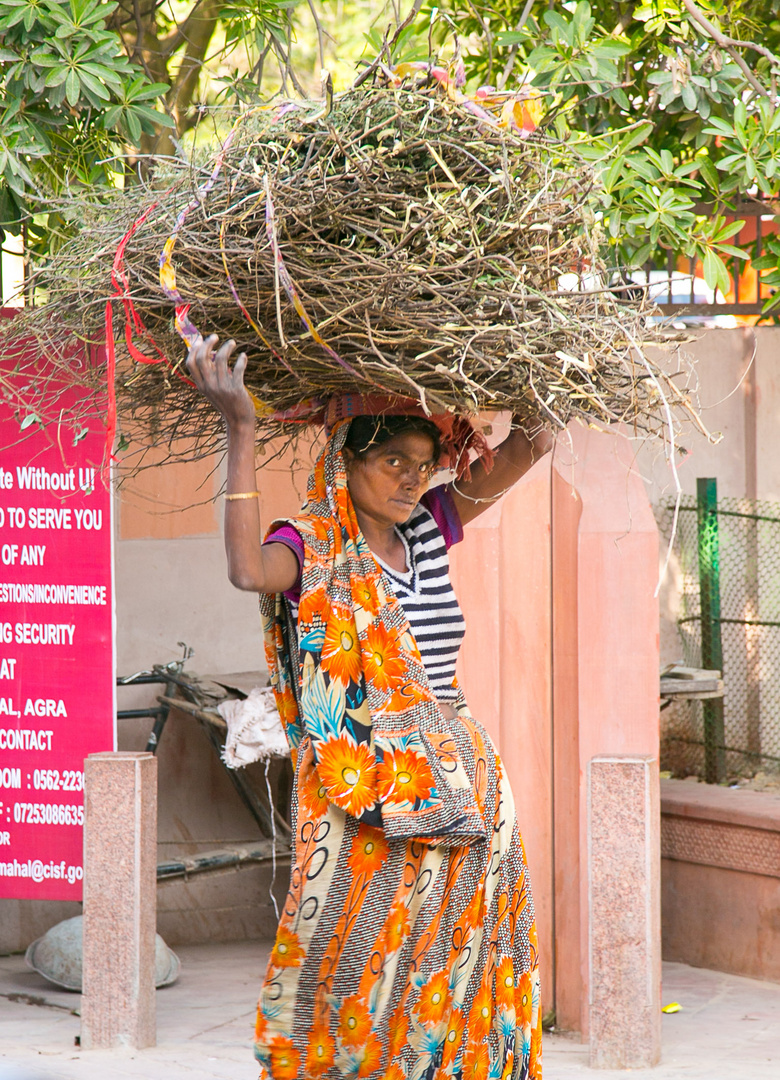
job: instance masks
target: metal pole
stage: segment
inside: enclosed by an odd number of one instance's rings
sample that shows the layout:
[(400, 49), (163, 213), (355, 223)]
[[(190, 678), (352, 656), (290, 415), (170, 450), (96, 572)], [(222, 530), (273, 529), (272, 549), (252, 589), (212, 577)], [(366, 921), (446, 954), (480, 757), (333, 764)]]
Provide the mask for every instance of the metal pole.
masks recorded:
[[(713, 478), (697, 478), (698, 561), (699, 571), (701, 626), (701, 662), (703, 668), (723, 672), (723, 657), (721, 633), (720, 574), (717, 493), (717, 481)], [(718, 783), (725, 779), (726, 773), (723, 698), (703, 700), (704, 749), (705, 757), (705, 779), (707, 783)]]

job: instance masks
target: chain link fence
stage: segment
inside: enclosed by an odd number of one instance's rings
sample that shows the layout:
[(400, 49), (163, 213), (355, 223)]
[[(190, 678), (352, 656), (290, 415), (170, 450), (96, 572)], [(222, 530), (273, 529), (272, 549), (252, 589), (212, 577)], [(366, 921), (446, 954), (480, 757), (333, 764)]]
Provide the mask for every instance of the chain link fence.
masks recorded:
[[(661, 767), (678, 776), (695, 775), (712, 782), (751, 777), (760, 772), (780, 775), (780, 503), (737, 499), (717, 499), (715, 480), (698, 481), (698, 497), (683, 497), (670, 564), (672, 583), (679, 597), (678, 624), (681, 662), (692, 667), (722, 669), (724, 685), (723, 701), (675, 701), (661, 712)], [(669, 544), (675, 507), (672, 501), (656, 508), (662, 543)]]

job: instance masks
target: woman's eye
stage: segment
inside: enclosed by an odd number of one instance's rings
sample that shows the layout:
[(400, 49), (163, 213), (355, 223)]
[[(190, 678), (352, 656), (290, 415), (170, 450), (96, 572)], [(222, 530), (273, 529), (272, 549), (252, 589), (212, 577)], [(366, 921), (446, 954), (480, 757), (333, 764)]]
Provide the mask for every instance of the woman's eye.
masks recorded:
[(386, 460), (390, 466), (395, 468), (400, 467), (401, 463), (400, 459), (396, 458), (391, 458)]

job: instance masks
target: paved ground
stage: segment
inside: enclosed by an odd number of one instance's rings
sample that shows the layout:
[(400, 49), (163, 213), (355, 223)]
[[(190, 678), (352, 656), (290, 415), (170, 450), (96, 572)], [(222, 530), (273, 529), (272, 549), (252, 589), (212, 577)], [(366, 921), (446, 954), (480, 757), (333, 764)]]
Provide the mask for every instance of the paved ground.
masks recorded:
[[(636, 1071), (651, 1080), (780, 1080), (780, 985), (665, 962), (663, 966), (663, 1003), (678, 1002), (682, 1007), (680, 1012), (662, 1016), (662, 1062), (655, 1069)], [(544, 1045), (545, 1080), (616, 1080), (628, 1076), (625, 1071), (589, 1070), (587, 1047), (563, 1037), (551, 1036)]]
[[(265, 964), (268, 947), (261, 942), (181, 948), (182, 975), (176, 984), (158, 992), (158, 1047), (143, 1051), (81, 1052), (74, 1043), (79, 1032), (78, 995), (57, 990), (25, 966), (22, 957), (0, 957), (0, 1080), (124, 1080), (131, 1077), (149, 1080), (256, 1080), (257, 1072), (250, 1050), (254, 1000)], [(780, 1075), (780, 986), (667, 963), (664, 967), (664, 1002), (679, 1001), (683, 1011), (663, 1017), (664, 1058), (660, 1067), (642, 1072), (648, 1080), (777, 1080)], [(587, 1048), (562, 1035), (550, 1035), (544, 1040), (545, 1080), (610, 1080), (627, 1075), (623, 1072), (591, 1071), (587, 1065)]]

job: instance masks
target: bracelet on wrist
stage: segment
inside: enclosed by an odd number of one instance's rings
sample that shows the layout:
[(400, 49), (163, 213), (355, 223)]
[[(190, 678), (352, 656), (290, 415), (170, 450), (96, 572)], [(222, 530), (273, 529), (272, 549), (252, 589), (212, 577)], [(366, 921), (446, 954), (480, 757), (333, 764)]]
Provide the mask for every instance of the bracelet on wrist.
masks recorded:
[(260, 492), (256, 490), (255, 491), (236, 493), (226, 493), (224, 497), (226, 501), (241, 500), (249, 499), (257, 497), (258, 499), (260, 496)]

